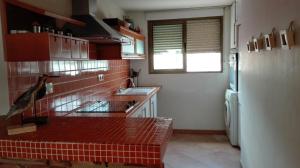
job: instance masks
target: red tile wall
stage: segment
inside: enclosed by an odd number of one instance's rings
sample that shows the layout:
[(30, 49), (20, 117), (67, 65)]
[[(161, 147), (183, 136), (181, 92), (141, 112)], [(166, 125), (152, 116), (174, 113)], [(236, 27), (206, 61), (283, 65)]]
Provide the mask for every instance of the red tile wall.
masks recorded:
[[(88, 101), (103, 99), (108, 96), (114, 91), (122, 85), (122, 86), (126, 85), (126, 79), (129, 75), (129, 61), (125, 60), (112, 60), (108, 61), (104, 60), (99, 61), (60, 61), (38, 62), (8, 62), (8, 76), (10, 101), (11, 105), (17, 97), (37, 82), (39, 74), (57, 75), (60, 77), (48, 79), (47, 83), (53, 83), (53, 87), (54, 93), (50, 94), (38, 101), (36, 107), (38, 114), (45, 115), (49, 115), (51, 111), (71, 111)], [(98, 81), (98, 74), (104, 74), (104, 81)], [(32, 114), (33, 110), (31, 109), (25, 112), (28, 114)]]

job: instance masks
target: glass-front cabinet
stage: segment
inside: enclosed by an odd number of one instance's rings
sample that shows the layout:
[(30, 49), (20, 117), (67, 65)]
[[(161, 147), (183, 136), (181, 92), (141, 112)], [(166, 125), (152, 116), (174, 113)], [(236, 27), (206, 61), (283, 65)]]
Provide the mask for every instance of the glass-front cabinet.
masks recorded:
[(145, 57), (145, 36), (139, 32), (134, 31), (129, 28), (124, 26), (124, 21), (121, 20), (117, 18), (106, 18), (108, 19), (103, 19), (104, 22), (109, 25), (116, 30), (123, 36), (121, 44), (121, 52), (122, 58), (120, 59), (144, 59)]
[(122, 59), (144, 59), (145, 57), (145, 41), (144, 43), (145, 38), (143, 35), (136, 32), (134, 32), (126, 28), (122, 27), (120, 27), (121, 31), (119, 32), (123, 35), (122, 46)]
[(145, 46), (144, 40), (136, 39), (136, 44), (135, 42), (136, 48), (136, 54), (141, 55), (145, 55), (145, 49), (144, 44)]
[(144, 38), (145, 37), (139, 34), (138, 35), (132, 34), (123, 33), (122, 44), (122, 58), (125, 59), (144, 59), (145, 53), (145, 49), (144, 44), (145, 46)]
[(125, 34), (125, 36), (122, 41), (122, 54), (125, 55), (131, 55), (135, 54), (135, 41), (133, 37), (127, 36)]

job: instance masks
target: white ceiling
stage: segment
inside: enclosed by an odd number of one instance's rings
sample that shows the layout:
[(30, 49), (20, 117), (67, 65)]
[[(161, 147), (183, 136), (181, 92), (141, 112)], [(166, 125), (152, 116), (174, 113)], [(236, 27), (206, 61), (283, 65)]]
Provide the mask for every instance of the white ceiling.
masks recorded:
[(206, 7), (227, 5), (231, 4), (234, 0), (113, 0), (118, 6), (127, 11), (144, 11), (163, 10), (174, 9), (193, 8)]

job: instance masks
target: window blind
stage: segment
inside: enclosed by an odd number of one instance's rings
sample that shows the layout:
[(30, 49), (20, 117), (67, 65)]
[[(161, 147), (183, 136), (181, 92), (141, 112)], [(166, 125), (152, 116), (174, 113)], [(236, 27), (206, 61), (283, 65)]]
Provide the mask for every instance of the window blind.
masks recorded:
[(167, 52), (171, 50), (178, 50), (182, 51), (183, 45), (183, 25), (181, 24), (171, 24), (167, 25), (154, 25), (153, 28), (153, 50), (154, 54), (162, 53), (163, 52)]
[(187, 54), (198, 53), (208, 53), (221, 52), (221, 23), (220, 19), (203, 19), (201, 20), (191, 20), (187, 21), (187, 39), (186, 50)]

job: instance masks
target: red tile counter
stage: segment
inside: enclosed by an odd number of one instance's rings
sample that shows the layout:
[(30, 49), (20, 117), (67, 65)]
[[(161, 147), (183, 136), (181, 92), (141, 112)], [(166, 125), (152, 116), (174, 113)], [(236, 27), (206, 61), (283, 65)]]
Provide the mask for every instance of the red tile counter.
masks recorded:
[(142, 118), (94, 117), (52, 117), (48, 124), (38, 128), (37, 132), (11, 136), (8, 136), (6, 130), (7, 122), (0, 118), (0, 158), (28, 159), (39, 159), (76, 161), (99, 162), (118, 163), (137, 164), (160, 167), (162, 165), (164, 153), (166, 148), (167, 142), (172, 133), (172, 120), (164, 118)]
[[(142, 106), (148, 101), (149, 101), (154, 94), (157, 94), (160, 89), (160, 87), (158, 86), (152, 86), (150, 87), (155, 89), (150, 93), (147, 95), (123, 95), (119, 96), (117, 95), (113, 95), (108, 97), (102, 98), (100, 96), (98, 97), (95, 96), (96, 100), (107, 101), (136, 101), (136, 103), (131, 110), (130, 110), (126, 112), (125, 111), (121, 112), (117, 112), (99, 113), (76, 113), (76, 109), (72, 111), (69, 111), (61, 112), (53, 110), (54, 111), (49, 111), (48, 114), (52, 116), (56, 116), (75, 117), (130, 117), (135, 113), (136, 113), (138, 109)], [(92, 101), (85, 103), (87, 104), (95, 102), (96, 101)]]

